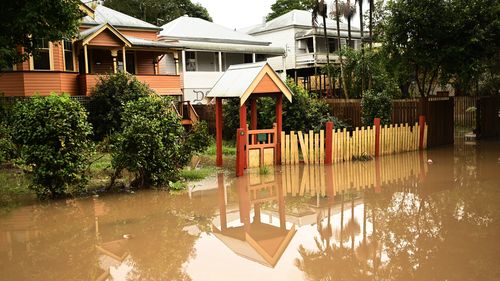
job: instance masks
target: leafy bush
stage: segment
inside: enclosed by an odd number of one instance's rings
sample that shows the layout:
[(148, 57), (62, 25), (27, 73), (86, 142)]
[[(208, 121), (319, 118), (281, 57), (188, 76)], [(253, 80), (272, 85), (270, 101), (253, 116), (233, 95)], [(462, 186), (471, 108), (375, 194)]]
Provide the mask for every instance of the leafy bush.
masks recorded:
[(178, 178), (179, 170), (186, 161), (183, 147), (183, 138), (184, 132), (180, 118), (170, 105), (172, 100), (153, 96), (139, 98), (137, 101), (130, 101), (125, 105), (122, 117), (123, 124), (121, 132), (116, 134), (112, 141), (112, 165), (118, 171), (125, 169), (135, 174), (133, 185), (146, 187), (152, 185), (159, 185)]
[(33, 169), (33, 181), (31, 187), (40, 198), (53, 198), (62, 196), (69, 193), (71, 184), (76, 186), (79, 192), (83, 187), (79, 184), (85, 181), (84, 171), (93, 145), (89, 139), (92, 129), (87, 120), (87, 113), (79, 102), (71, 100), (68, 95), (58, 96), (53, 94), (47, 97), (37, 97), (17, 103), (13, 110), (13, 120), (12, 129), (14, 142), (20, 146), (22, 160)]
[(1, 164), (12, 159), (16, 154), (16, 147), (12, 140), (10, 128), (4, 122), (0, 122), (0, 164)]
[(89, 103), (89, 107), (91, 111), (89, 116), (89, 120), (92, 124), (94, 129), (94, 135), (97, 140), (101, 140), (105, 137), (110, 135), (115, 132), (119, 131), (122, 121), (123, 106), (128, 102), (138, 100), (139, 98), (148, 96), (154, 93), (147, 85), (139, 81), (132, 75), (122, 72), (118, 73), (99, 77), (99, 81), (93, 89), (91, 99)]
[(369, 126), (373, 125), (374, 118), (379, 117), (381, 120), (381, 124), (389, 124), (391, 120), (392, 104), (392, 97), (387, 91), (383, 91), (377, 92), (374, 90), (369, 90), (364, 92), (363, 97), (361, 101), (362, 111), (362, 120), (363, 124)]
[(188, 159), (183, 160), (183, 165), (186, 165), (190, 160), (193, 153), (201, 153), (207, 150), (210, 145), (212, 140), (208, 132), (208, 125), (204, 120), (199, 122), (195, 123), (191, 129), (185, 133), (184, 140), (183, 151), (184, 149), (183, 156)]
[[(311, 130), (318, 131), (324, 128), (326, 121), (334, 121), (336, 128), (345, 128), (347, 124), (330, 114), (330, 109), (327, 103), (323, 100), (312, 97), (308, 91), (302, 87), (295, 84), (292, 79), (287, 79), (287, 85), (294, 94), (291, 104), (285, 97), (283, 100), (283, 125), (282, 129), (285, 131), (307, 131)], [(235, 137), (236, 130), (239, 126), (239, 99), (230, 99), (224, 106), (224, 130), (226, 139), (231, 139)], [(275, 100), (271, 98), (259, 98), (257, 107), (258, 115), (258, 128), (272, 128), (272, 124), (276, 122), (275, 115)], [(247, 112), (247, 124), (251, 115)], [(249, 105), (246, 110), (249, 111)]]

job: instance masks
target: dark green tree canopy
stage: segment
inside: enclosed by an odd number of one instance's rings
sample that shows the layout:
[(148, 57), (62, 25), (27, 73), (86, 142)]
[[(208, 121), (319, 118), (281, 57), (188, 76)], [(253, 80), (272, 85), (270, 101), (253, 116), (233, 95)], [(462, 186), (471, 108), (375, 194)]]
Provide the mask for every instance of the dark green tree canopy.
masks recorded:
[(267, 21), (271, 20), (280, 16), (284, 14), (295, 9), (302, 10), (308, 10), (312, 9), (313, 5), (313, 1), (311, 0), (276, 0), (276, 2), (275, 3), (271, 5), (271, 13), (268, 14), (266, 18)]
[(160, 26), (184, 15), (188, 15), (192, 17), (196, 17), (211, 21), (213, 21), (206, 8), (196, 2), (196, 4), (189, 0), (105, 0), (103, 5), (126, 14), (156, 25)]
[[(80, 0), (16, 0), (14, 1), (0, 1), (0, 69), (11, 66), (25, 60), (34, 52), (36, 48), (33, 44), (34, 39), (44, 38), (50, 41), (56, 41), (66, 38), (73, 38), (77, 33), (80, 19), (84, 14), (79, 10)], [(23, 47), (25, 51), (21, 54), (17, 47)]]

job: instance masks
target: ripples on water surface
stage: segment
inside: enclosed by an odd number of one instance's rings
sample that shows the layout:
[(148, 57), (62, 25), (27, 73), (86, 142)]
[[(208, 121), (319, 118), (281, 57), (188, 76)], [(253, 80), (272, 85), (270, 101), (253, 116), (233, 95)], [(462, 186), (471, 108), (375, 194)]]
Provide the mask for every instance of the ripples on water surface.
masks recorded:
[[(22, 207), (0, 216), (0, 279), (5, 280), (500, 280), (500, 244), (500, 146), (497, 142), (435, 149), (425, 153), (412, 153), (383, 157), (378, 161), (344, 163), (331, 166), (290, 166), (278, 168), (269, 175), (259, 175), (256, 171), (240, 178), (220, 174), (185, 195), (173, 195), (158, 191), (146, 191), (56, 202)], [(426, 163), (430, 157), (434, 164)]]

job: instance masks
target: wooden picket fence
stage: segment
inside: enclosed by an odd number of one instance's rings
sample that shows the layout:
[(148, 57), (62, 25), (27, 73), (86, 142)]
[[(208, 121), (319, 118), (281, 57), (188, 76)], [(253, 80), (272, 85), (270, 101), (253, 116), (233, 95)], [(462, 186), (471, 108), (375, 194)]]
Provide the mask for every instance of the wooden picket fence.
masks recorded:
[[(325, 131), (321, 130), (318, 134), (311, 131), (307, 134), (291, 131), (289, 135), (282, 131), (281, 142), (281, 155), (282, 165), (291, 165), (303, 162), (305, 164), (321, 164), (325, 163)], [(332, 132), (331, 152), (332, 150), (332, 162), (338, 162), (349, 161), (364, 158), (370, 158), (375, 157), (376, 137), (376, 129), (375, 126), (357, 128), (351, 132), (344, 129), (334, 129)], [(397, 124), (385, 125), (380, 128), (380, 155), (384, 155), (419, 150), (420, 132), (421, 132), (419, 123), (415, 123), (414, 127), (407, 124)], [(423, 148), (427, 148), (427, 132), (428, 126), (426, 123), (423, 132)]]

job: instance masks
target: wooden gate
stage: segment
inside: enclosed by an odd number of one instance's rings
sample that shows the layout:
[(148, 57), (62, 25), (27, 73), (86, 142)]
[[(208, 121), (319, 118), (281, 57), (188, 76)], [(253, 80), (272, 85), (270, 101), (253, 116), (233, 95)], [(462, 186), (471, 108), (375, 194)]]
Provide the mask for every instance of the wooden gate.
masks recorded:
[(275, 161), (276, 154), (277, 140), (277, 128), (275, 123), (272, 129), (268, 129), (248, 130), (247, 133), (246, 156), (247, 162), (248, 167), (258, 167), (266, 165), (274, 165)]
[(477, 136), (481, 138), (492, 137), (496, 137), (500, 135), (500, 97), (496, 97), (480, 97), (477, 101), (477, 109), (476, 113), (477, 115), (476, 120)]
[(431, 147), (452, 144), (454, 143), (454, 103), (452, 99), (448, 98), (431, 98), (427, 101), (423, 101), (422, 103), (424, 115), (426, 116), (426, 120), (428, 124), (428, 146)]

